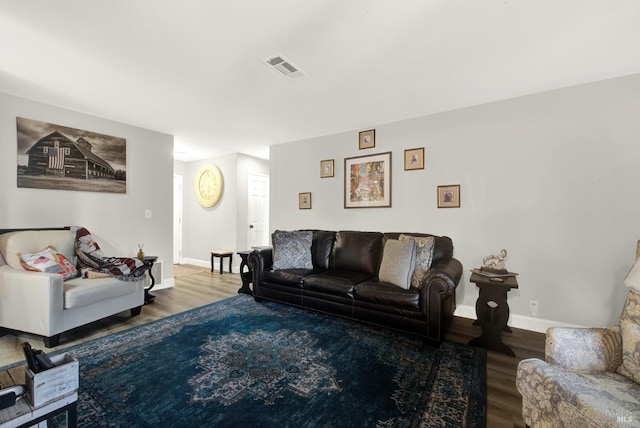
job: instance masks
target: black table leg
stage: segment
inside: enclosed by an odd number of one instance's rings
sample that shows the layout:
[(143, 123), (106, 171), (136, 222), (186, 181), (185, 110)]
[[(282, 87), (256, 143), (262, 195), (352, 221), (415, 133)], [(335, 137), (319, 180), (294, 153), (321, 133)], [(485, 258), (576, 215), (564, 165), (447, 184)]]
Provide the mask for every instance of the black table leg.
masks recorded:
[(150, 290), (155, 286), (155, 279), (152, 273), (152, 269), (154, 264), (158, 257), (154, 256), (152, 257), (145, 257), (144, 261), (148, 266), (148, 273), (151, 280), (151, 284), (150, 284), (149, 288), (145, 288), (144, 293), (144, 304), (146, 305), (154, 302), (155, 296), (150, 294)]

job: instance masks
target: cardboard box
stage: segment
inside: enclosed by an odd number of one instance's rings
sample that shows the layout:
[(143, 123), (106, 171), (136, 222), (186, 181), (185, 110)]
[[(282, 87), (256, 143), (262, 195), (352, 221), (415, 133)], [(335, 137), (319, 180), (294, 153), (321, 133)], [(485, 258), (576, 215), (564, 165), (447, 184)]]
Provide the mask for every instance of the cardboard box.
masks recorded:
[(77, 360), (68, 354), (62, 354), (50, 357), (56, 367), (37, 373), (33, 373), (29, 368), (25, 368), (25, 383), (27, 387), (27, 392), (33, 406), (37, 407), (78, 390), (79, 382), (79, 364)]

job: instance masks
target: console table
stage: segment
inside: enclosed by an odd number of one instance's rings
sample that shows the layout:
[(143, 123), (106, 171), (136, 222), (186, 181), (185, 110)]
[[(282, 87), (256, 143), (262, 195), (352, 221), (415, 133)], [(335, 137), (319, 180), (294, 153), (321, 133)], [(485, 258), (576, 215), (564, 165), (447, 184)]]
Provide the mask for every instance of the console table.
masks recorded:
[[(59, 414), (66, 413), (66, 427), (75, 428), (77, 423), (77, 405), (78, 395), (76, 390), (74, 392), (56, 399), (38, 407), (33, 407), (26, 396), (17, 401), (16, 404), (7, 408), (0, 410), (0, 428), (26, 428), (47, 420)], [(0, 372), (0, 382), (3, 387), (7, 387), (24, 383), (24, 376), (25, 366), (17, 366), (6, 371)]]
[(475, 283), (479, 288), (479, 296), (476, 303), (476, 309), (477, 321), (483, 330), (481, 336), (473, 339), (467, 343), (471, 346), (477, 346), (496, 351), (515, 357), (515, 353), (506, 345), (502, 341), (502, 331), (510, 331), (507, 325), (510, 312), (507, 300), (507, 293), (512, 289), (518, 289), (518, 284), (515, 276), (500, 277), (499, 279), (492, 278), (475, 273), (471, 273), (470, 282)]

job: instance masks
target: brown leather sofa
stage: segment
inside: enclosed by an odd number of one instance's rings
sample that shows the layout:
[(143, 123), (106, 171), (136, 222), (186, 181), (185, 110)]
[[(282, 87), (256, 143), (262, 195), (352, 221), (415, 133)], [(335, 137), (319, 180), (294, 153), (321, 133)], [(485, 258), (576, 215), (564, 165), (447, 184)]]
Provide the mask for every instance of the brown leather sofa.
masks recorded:
[[(273, 248), (256, 249), (248, 256), (248, 263), (253, 273), (253, 294), (256, 301), (269, 300), (307, 308), (377, 324), (383, 326), (419, 334), (428, 342), (441, 342), (452, 320), (455, 307), (455, 292), (462, 273), (462, 265), (453, 255), (453, 245), (451, 239), (445, 236), (434, 236), (433, 259), (429, 270), (419, 289), (411, 285), (408, 290), (379, 280), (378, 275), (386, 241), (399, 238), (400, 233), (314, 230), (311, 248), (312, 269), (289, 269), (273, 270)], [(416, 233), (405, 234), (425, 238), (432, 235)]]

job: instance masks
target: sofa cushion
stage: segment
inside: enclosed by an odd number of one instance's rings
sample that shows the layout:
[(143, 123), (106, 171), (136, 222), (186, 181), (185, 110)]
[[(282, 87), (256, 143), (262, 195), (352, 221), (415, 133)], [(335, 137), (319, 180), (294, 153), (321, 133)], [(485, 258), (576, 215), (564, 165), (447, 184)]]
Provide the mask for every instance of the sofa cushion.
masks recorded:
[(14, 269), (23, 270), (18, 253), (36, 253), (47, 247), (52, 247), (56, 252), (65, 256), (71, 263), (75, 265), (75, 235), (68, 230), (25, 230), (21, 231), (11, 232), (0, 235), (0, 252), (6, 263)]
[(632, 380), (637, 383), (640, 383), (640, 294), (631, 289), (628, 294), (627, 298), (620, 320), (620, 331), (622, 338), (622, 364), (618, 369), (618, 373)]
[(276, 230), (273, 235), (273, 245), (274, 259), (273, 270), (288, 269), (313, 269), (311, 253), (311, 248), (313, 235), (313, 231), (284, 231)]
[(313, 232), (313, 240), (311, 248), (313, 268), (317, 269), (328, 270), (329, 268), (330, 259), (335, 239), (336, 232), (330, 231), (323, 231), (317, 230)]
[(130, 294), (136, 292), (137, 288), (135, 284), (131, 282), (121, 281), (112, 277), (113, 278), (86, 279), (78, 278), (70, 279), (64, 283), (64, 309), (70, 309), (80, 307), (103, 301), (109, 299)]
[(530, 426), (541, 427), (612, 427), (635, 426), (619, 423), (618, 417), (630, 417), (636, 422), (635, 416), (640, 410), (640, 386), (624, 377), (610, 372), (588, 372), (576, 370), (567, 370), (534, 358), (521, 361), (518, 366), (516, 385), (523, 398), (523, 421)]
[(300, 288), (302, 287), (303, 278), (314, 272), (309, 269), (284, 269), (280, 270), (263, 271), (263, 281), (268, 282), (286, 285), (296, 286)]
[(416, 246), (414, 240), (387, 240), (384, 246), (383, 256), (379, 271), (379, 277), (380, 281), (392, 284), (405, 289), (409, 289), (414, 271), (416, 262)]
[(317, 291), (342, 296), (353, 297), (353, 289), (355, 285), (368, 280), (372, 278), (370, 274), (360, 272), (344, 271), (329, 271), (319, 274), (314, 274), (304, 278), (303, 283), (303, 289)]
[(376, 282), (365, 282), (359, 284), (355, 287), (354, 294), (354, 299), (385, 305), (389, 305), (395, 307), (419, 309), (419, 295), (415, 288), (403, 289), (391, 284)]
[(434, 236), (416, 236), (401, 234), (398, 240), (413, 240), (416, 245), (416, 260), (415, 269), (411, 281), (411, 285), (417, 289), (421, 289), (423, 280), (427, 275), (432, 263), (434, 250), (435, 240)]
[(373, 275), (377, 275), (382, 255), (383, 245), (383, 234), (378, 232), (340, 231), (336, 235), (336, 239), (333, 250), (333, 269), (340, 271), (350, 271), (361, 272)]

